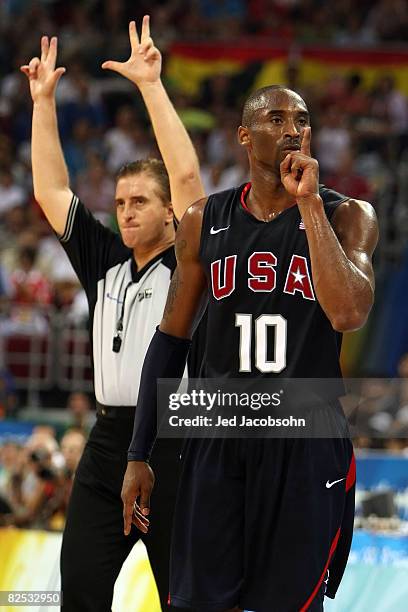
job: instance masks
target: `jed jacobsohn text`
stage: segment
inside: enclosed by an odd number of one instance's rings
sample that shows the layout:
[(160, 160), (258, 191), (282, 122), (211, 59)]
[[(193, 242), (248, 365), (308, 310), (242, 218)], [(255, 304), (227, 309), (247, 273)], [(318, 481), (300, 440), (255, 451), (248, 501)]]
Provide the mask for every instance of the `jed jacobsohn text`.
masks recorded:
[(262, 408), (271, 406), (278, 407), (281, 403), (281, 393), (277, 392), (272, 394), (266, 393), (250, 393), (222, 392), (218, 390), (212, 393), (207, 392), (201, 389), (183, 393), (173, 393), (169, 395), (169, 409), (174, 411), (178, 410), (182, 407), (194, 406), (210, 411), (214, 408), (223, 407), (235, 407), (249, 408), (253, 410), (258, 410)]
[(196, 416), (192, 418), (182, 418), (176, 415), (169, 417), (169, 425), (172, 427), (186, 427), (209, 428), (214, 427), (227, 428), (244, 427), (242, 428), (277, 427), (305, 427), (306, 423), (305, 419), (290, 416), (286, 418), (274, 418), (270, 415), (262, 418), (249, 418), (244, 415), (239, 417), (235, 415), (229, 418), (219, 416), (216, 420), (206, 416)]

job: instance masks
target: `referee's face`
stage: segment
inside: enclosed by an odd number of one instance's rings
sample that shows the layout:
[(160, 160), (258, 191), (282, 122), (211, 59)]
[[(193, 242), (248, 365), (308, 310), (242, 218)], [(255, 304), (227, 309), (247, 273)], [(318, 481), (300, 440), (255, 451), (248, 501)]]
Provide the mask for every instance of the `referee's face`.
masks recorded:
[(147, 251), (151, 248), (155, 248), (161, 241), (166, 241), (174, 233), (173, 222), (173, 211), (170, 203), (165, 203), (162, 198), (159, 184), (149, 173), (141, 172), (142, 173), (128, 175), (121, 178), (117, 181), (115, 199), (118, 223), (123, 242), (129, 248), (134, 250)]

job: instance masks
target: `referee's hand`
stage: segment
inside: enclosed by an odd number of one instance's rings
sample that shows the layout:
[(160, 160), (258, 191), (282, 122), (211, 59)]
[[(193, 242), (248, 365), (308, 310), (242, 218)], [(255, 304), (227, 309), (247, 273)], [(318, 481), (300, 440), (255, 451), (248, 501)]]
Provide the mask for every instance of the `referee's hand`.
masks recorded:
[(21, 66), (20, 70), (29, 78), (30, 90), (33, 101), (36, 102), (41, 99), (54, 99), (56, 87), (60, 78), (66, 72), (64, 67), (56, 68), (57, 50), (57, 36), (50, 39), (46, 36), (42, 36), (41, 41), (41, 58), (37, 57), (32, 58), (28, 65)]
[(140, 39), (137, 30), (135, 21), (129, 22), (129, 37), (131, 48), (131, 54), (129, 58), (126, 62), (119, 62), (110, 60), (103, 62), (102, 68), (114, 71), (128, 79), (140, 88), (146, 85), (159, 82), (161, 74), (162, 62), (160, 51), (155, 47), (154, 42), (150, 34), (150, 19), (149, 15), (145, 15), (142, 22), (141, 34)]
[(150, 522), (147, 518), (150, 511), (150, 496), (154, 485), (155, 477), (152, 469), (146, 462), (140, 461), (129, 461), (127, 467), (123, 483), (121, 496), (123, 504), (124, 534), (129, 535), (132, 523), (143, 533), (147, 533)]

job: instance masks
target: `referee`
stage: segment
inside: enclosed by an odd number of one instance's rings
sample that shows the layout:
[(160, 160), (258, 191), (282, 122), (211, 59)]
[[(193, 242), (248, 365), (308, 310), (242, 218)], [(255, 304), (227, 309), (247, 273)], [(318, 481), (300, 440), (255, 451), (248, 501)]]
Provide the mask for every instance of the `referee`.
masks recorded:
[[(142, 533), (133, 525), (129, 536), (124, 535), (122, 514), (121, 489), (127, 462), (127, 451), (131, 438), (141, 370), (145, 354), (156, 327), (161, 319), (175, 262), (173, 243), (175, 238), (173, 210), (177, 218), (181, 218), (188, 205), (204, 195), (194, 148), (161, 83), (161, 57), (150, 36), (149, 17), (144, 16), (140, 43), (134, 21), (129, 24), (131, 55), (127, 63), (105, 62), (102, 68), (114, 70), (130, 80), (139, 88), (149, 112), (156, 138), (164, 161), (145, 160), (128, 163), (118, 172), (115, 198), (120, 237), (99, 223), (71, 191), (58, 133), (55, 97), (56, 86), (65, 69), (56, 67), (57, 39), (41, 39), (41, 58), (34, 58), (20, 69), (28, 76), (33, 104), (32, 135), (32, 159), (35, 196), (69, 256), (88, 297), (95, 392), (97, 403), (97, 421), (92, 431), (77, 470), (67, 516), (61, 555), (61, 572), (64, 612), (103, 612), (111, 610), (114, 585), (123, 563)], [(169, 554), (174, 492), (177, 486), (178, 452), (177, 441), (163, 440), (152, 461), (164, 476), (155, 492), (156, 505), (155, 530), (144, 538), (163, 608), (167, 608)]]

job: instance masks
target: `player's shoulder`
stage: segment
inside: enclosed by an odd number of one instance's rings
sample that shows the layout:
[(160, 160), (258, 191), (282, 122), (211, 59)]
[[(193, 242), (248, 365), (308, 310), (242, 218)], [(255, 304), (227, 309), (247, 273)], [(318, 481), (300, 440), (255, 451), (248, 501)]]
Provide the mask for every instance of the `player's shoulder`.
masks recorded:
[(341, 206), (343, 210), (355, 211), (369, 216), (376, 216), (374, 206), (370, 202), (363, 200), (352, 198), (348, 198)]
[(371, 221), (376, 222), (377, 218), (375, 210), (372, 204), (367, 201), (349, 197), (339, 205), (333, 216), (333, 221), (341, 219), (348, 222), (359, 220), (367, 222)]
[(243, 186), (239, 186), (211, 194), (194, 202), (186, 211), (177, 229), (178, 236), (186, 231), (201, 230), (205, 217), (208, 221), (208, 216), (213, 210), (215, 214), (220, 214), (224, 209), (228, 209), (235, 199), (240, 196)]
[(332, 226), (338, 238), (343, 245), (347, 243), (352, 244), (361, 244), (362, 239), (368, 250), (372, 253), (378, 241), (379, 233), (377, 217), (373, 205), (366, 201), (353, 198), (349, 198), (337, 208), (332, 219)]
[(210, 196), (206, 196), (202, 198), (193, 203), (187, 210), (183, 218), (187, 216), (187, 217), (191, 218), (202, 217), (203, 214), (209, 200)]
[(333, 222), (338, 218), (346, 219), (354, 217), (360, 217), (368, 219), (376, 219), (376, 214), (373, 205), (369, 202), (351, 197), (345, 194), (340, 193), (323, 185), (319, 185), (319, 193), (323, 201), (326, 211), (333, 214)]
[(206, 197), (202, 198), (191, 205), (186, 211), (185, 215), (189, 214), (190, 216), (197, 217), (202, 217), (206, 208), (210, 207), (212, 205), (218, 205), (222, 203), (228, 202), (231, 198), (235, 198), (239, 196), (244, 186), (239, 186), (216, 192), (212, 193)]

